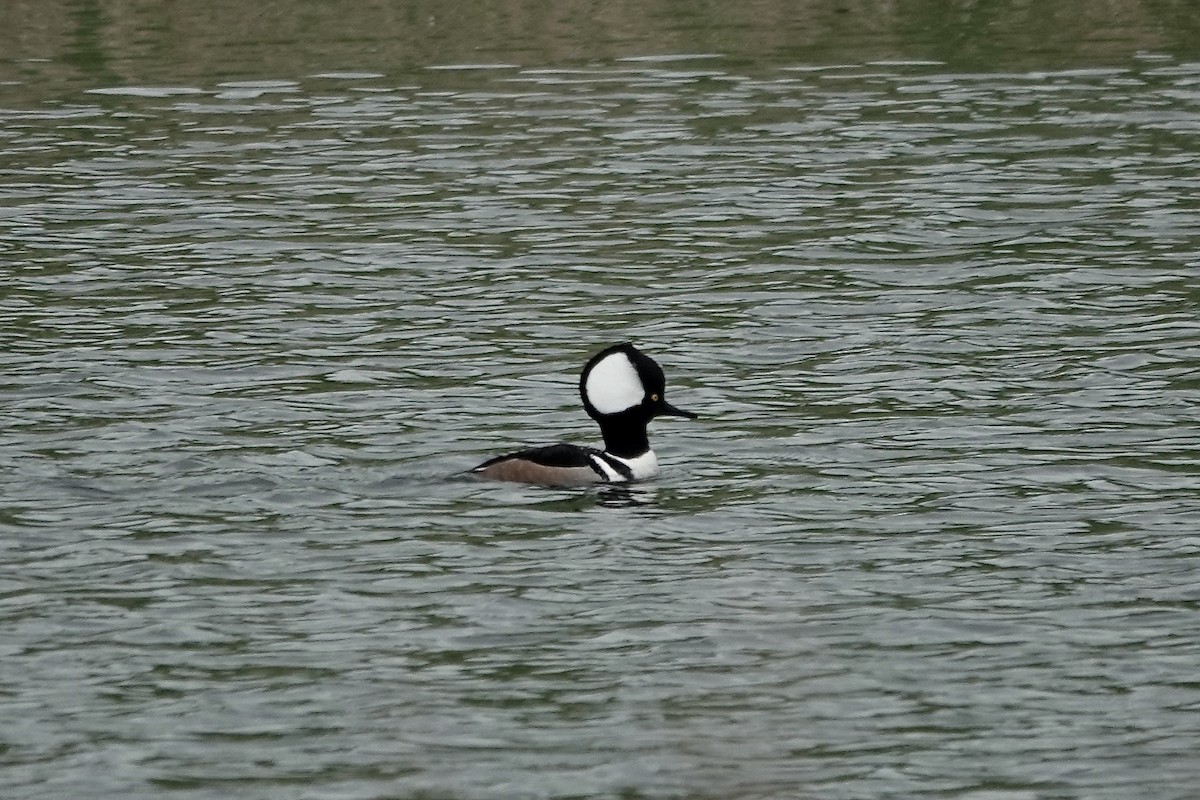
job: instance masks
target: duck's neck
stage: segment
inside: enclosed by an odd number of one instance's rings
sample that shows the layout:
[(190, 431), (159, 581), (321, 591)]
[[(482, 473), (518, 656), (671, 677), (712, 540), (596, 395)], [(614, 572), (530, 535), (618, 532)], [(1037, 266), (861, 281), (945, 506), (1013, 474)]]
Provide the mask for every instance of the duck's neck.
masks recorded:
[(624, 459), (635, 458), (644, 454), (650, 450), (646, 421), (613, 418), (604, 420), (599, 422), (605, 446), (605, 451)]

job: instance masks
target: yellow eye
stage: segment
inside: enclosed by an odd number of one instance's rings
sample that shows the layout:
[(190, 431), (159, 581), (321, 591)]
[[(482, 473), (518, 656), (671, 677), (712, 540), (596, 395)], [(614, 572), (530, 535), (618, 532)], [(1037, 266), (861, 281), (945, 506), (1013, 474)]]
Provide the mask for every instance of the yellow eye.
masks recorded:
[(657, 393), (652, 393), (650, 397), (651, 401), (656, 402), (658, 401), (659, 397)]

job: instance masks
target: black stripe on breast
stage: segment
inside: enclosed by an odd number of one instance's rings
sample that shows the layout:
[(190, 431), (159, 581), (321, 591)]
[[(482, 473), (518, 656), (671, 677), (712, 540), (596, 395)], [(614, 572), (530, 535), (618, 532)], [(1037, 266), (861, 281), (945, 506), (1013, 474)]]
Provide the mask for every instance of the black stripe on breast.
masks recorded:
[[(633, 474), (632, 470), (628, 465), (605, 452), (594, 450), (590, 454), (602, 460), (615, 472), (620, 475), (627, 481), (632, 480)], [(594, 463), (592, 467), (596, 468)]]

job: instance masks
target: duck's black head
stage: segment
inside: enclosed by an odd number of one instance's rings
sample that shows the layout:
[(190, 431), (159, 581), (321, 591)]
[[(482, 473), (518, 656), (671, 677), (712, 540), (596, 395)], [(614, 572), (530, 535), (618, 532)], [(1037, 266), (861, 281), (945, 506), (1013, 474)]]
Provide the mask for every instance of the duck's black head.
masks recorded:
[(665, 400), (665, 375), (658, 364), (628, 342), (609, 347), (593, 356), (584, 367), (580, 379), (580, 391), (586, 412), (600, 425), (608, 451), (623, 457), (640, 455), (649, 449), (646, 426), (656, 416), (676, 416), (695, 419), (695, 413), (676, 408)]

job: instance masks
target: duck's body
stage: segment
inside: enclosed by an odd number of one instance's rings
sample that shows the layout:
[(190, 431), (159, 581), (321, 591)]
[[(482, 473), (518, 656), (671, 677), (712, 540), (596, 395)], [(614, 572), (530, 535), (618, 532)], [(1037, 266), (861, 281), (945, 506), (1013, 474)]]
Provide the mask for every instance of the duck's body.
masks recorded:
[(599, 424), (605, 443), (603, 450), (563, 443), (528, 449), (490, 459), (471, 470), (471, 474), (487, 479), (547, 485), (578, 485), (596, 483), (624, 483), (652, 478), (659, 473), (657, 457), (648, 443), (647, 425), (655, 416), (669, 415), (695, 418), (696, 414), (675, 408), (665, 401), (665, 378), (660, 367), (630, 344), (618, 344), (601, 351), (586, 364), (580, 378), (580, 391), (586, 412)]
[(648, 479), (658, 474), (657, 458), (652, 450), (635, 459), (621, 459), (603, 450), (564, 443), (529, 449), (491, 459), (472, 470), (473, 474), (487, 479), (550, 485), (579, 485), (602, 482), (618, 483)]

